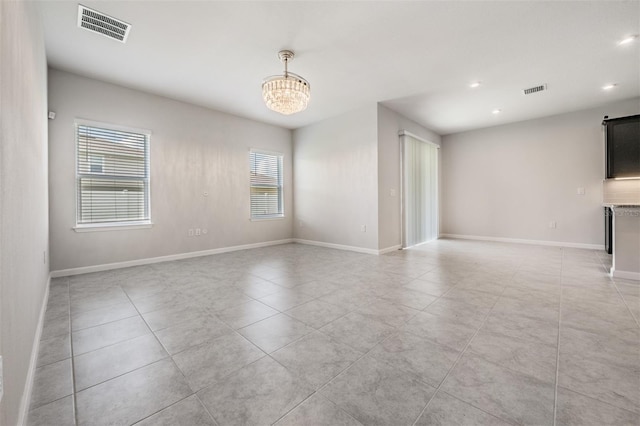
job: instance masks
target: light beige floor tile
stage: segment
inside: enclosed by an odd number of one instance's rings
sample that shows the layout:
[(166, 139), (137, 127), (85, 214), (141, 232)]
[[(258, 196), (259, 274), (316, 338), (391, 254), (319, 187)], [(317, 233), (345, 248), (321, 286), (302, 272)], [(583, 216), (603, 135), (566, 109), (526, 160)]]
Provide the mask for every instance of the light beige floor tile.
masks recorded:
[(402, 370), (397, 367), (370, 357), (364, 357), (319, 392), (362, 423), (370, 425), (411, 425), (418, 417), (426, 404), (434, 393), (436, 389), (421, 381), (418, 376)]
[(557, 414), (556, 425), (561, 426), (607, 425), (626, 426), (634, 426), (640, 424), (640, 414), (632, 412), (609, 405), (599, 401), (571, 391), (559, 386), (558, 393)]
[(31, 399), (30, 409), (32, 410), (72, 394), (73, 393), (72, 372), (72, 366), (71, 359), (67, 359), (36, 368)]
[(226, 378), (198, 392), (199, 397), (212, 414), (217, 422), (224, 425), (254, 425), (271, 424), (277, 420), (313, 393), (310, 386), (278, 363), (269, 357), (265, 357), (244, 367)]
[(325, 426), (359, 426), (362, 424), (356, 420), (320, 394), (316, 393), (301, 404), (276, 423), (275, 426), (298, 426), (302, 425)]
[(148, 334), (74, 357), (74, 367), (76, 390), (79, 391), (162, 359), (169, 356), (152, 334)]
[(163, 360), (77, 393), (76, 397), (78, 425), (99, 425), (132, 424), (141, 420), (174, 403), (183, 399), (192, 393), (183, 376), (171, 360)]
[(416, 423), (416, 426), (506, 426), (511, 424), (451, 396), (444, 392), (440, 391), (433, 399)]
[(476, 355), (465, 354), (442, 385), (442, 390), (487, 412), (510, 421), (522, 424), (549, 425), (553, 423), (554, 391), (554, 382), (544, 382), (529, 376), (511, 371), (484, 360)]
[(238, 330), (238, 332), (264, 351), (270, 353), (314, 331), (314, 329), (299, 321), (284, 314), (278, 314)]
[(164, 409), (136, 424), (136, 426), (174, 426), (178, 425), (199, 426), (218, 426), (210, 415), (195, 395), (192, 395)]
[(342, 343), (336, 342), (320, 332), (315, 332), (271, 354), (273, 358), (288, 369), (301, 377), (316, 389), (326, 383), (361, 357), (361, 353)]
[(265, 356), (263, 352), (244, 338), (236, 334), (226, 334), (221, 337), (198, 346), (192, 347), (173, 356), (176, 364), (184, 374), (191, 388), (195, 392), (222, 379), (231, 373)]
[(73, 354), (75, 356), (117, 343), (150, 333), (150, 330), (140, 316), (133, 317), (77, 331), (72, 334)]

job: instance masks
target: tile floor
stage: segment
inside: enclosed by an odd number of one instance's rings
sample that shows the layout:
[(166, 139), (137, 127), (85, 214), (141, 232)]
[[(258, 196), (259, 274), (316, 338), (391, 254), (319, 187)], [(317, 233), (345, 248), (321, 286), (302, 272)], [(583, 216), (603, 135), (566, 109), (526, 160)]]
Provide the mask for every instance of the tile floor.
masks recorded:
[(640, 283), (609, 279), (605, 272), (610, 257), (599, 251), (454, 240), (439, 240), (414, 249), (376, 256), (291, 244), (52, 280), (28, 425), (319, 425), (514, 425), (640, 425)]

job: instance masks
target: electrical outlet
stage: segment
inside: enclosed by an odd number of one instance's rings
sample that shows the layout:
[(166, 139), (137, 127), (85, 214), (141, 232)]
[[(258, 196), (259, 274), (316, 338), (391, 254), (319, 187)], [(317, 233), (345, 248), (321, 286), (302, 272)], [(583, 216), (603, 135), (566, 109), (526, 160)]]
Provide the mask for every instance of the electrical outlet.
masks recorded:
[(396, 190), (394, 189), (390, 189), (390, 196), (393, 197), (396, 195)]
[(549, 221), (549, 228), (554, 229), (558, 226), (557, 225), (555, 221), (551, 221), (550, 223)]
[(196, 228), (195, 230), (195, 234), (196, 236), (200, 236), (201, 234), (201, 230), (200, 228)]
[(193, 229), (189, 229), (188, 232), (188, 236), (192, 237), (193, 235), (194, 237), (194, 231)]

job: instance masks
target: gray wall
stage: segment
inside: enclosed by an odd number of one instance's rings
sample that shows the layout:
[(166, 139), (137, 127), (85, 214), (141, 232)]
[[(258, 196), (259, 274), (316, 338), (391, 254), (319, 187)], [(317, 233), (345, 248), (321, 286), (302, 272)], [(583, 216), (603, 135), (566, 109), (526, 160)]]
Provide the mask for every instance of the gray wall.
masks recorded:
[[(140, 259), (292, 238), (292, 168), (291, 131), (277, 127), (60, 71), (51, 69), (49, 73), (49, 106), (58, 116), (50, 124), (50, 211), (52, 270), (57, 270)], [(75, 223), (75, 167), (74, 122), (77, 118), (151, 130), (151, 218), (154, 225), (149, 229), (78, 233), (73, 230)], [(257, 148), (284, 153), (285, 219), (250, 222), (249, 196), (249, 148)], [(208, 234), (197, 237), (188, 237), (188, 228), (207, 228)]]
[(613, 261), (614, 275), (623, 278), (628, 278), (640, 280), (640, 205), (633, 208), (626, 208), (614, 207), (614, 221), (613, 228), (614, 232), (613, 243)]
[(46, 64), (43, 41), (38, 18), (28, 2), (11, 2), (1, 1), (0, 6), (0, 100), (0, 331), (0, 354), (3, 358), (4, 382), (4, 396), (0, 405), (0, 425), (17, 425), (22, 396), (24, 392), (40, 313), (46, 291), (49, 268), (43, 253), (48, 252), (47, 173), (47, 97)]
[[(598, 245), (603, 245), (602, 181), (604, 177), (604, 142), (601, 124), (604, 114), (613, 117), (637, 114), (640, 110), (640, 103), (637, 98), (592, 109), (462, 133), (444, 136), (442, 147), (442, 204), (441, 233)], [(585, 188), (585, 195), (577, 195), (577, 187)], [(548, 228), (551, 221), (557, 222), (557, 229)]]
[[(295, 176), (294, 197), (296, 222), (294, 226), (295, 238), (376, 250), (378, 246), (378, 200), (376, 103), (367, 106), (294, 131), (294, 164)], [(366, 225), (366, 232), (361, 231), (362, 225)]]
[[(383, 249), (396, 246), (401, 244), (401, 215), (400, 210), (401, 196), (400, 145), (398, 131), (405, 130), (440, 146), (441, 139), (439, 135), (410, 120), (385, 106), (378, 104), (378, 121), (377, 125), (378, 139), (378, 192), (379, 248)], [(395, 195), (391, 195), (393, 189)]]

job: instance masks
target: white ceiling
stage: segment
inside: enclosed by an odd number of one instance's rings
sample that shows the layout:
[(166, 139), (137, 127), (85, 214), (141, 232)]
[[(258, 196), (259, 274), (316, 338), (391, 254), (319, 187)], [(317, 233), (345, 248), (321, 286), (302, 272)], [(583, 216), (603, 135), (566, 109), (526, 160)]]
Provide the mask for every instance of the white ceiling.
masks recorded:
[[(627, 35), (640, 33), (640, 1), (541, 2), (537, 1), (435, 1), (338, 2), (148, 1), (82, 1), (82, 4), (133, 24), (126, 45), (76, 27), (78, 1), (39, 1), (49, 64), (53, 67), (289, 128), (296, 128), (378, 101), (442, 135), (451, 133), (598, 106), (608, 102), (640, 96), (640, 40), (620, 47), (617, 42)], [(306, 112), (284, 117), (264, 107), (260, 88), (263, 77), (283, 72), (276, 53), (285, 47), (297, 52), (289, 70), (305, 77), (311, 84), (311, 102)], [(521, 89), (547, 82), (547, 92), (524, 96)], [(477, 90), (467, 87), (475, 79), (484, 82)], [(605, 83), (618, 83), (612, 91), (601, 90)], [(499, 115), (490, 113), (495, 107), (503, 111)]]

